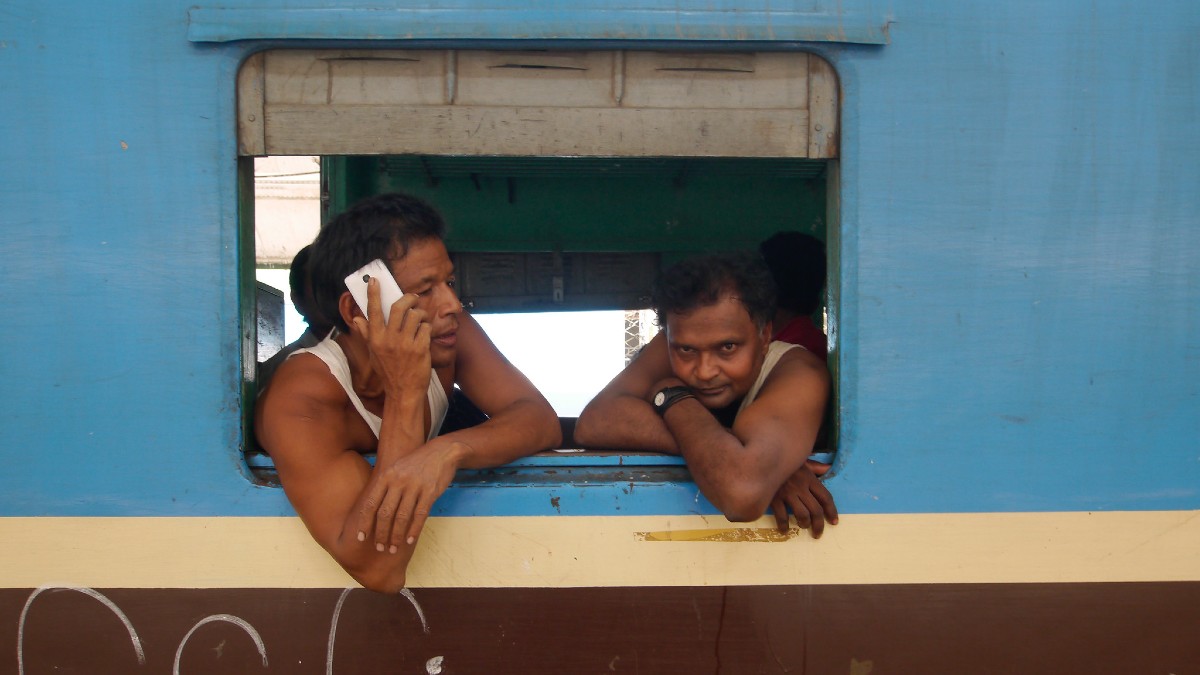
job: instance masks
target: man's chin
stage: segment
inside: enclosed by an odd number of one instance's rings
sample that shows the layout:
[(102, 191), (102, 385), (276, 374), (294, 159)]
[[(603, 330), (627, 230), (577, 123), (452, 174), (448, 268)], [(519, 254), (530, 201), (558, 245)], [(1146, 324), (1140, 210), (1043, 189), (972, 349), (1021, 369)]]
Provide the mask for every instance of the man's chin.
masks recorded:
[(451, 366), (455, 363), (457, 354), (456, 349), (450, 348), (433, 348), (431, 351), (431, 364), (433, 368), (445, 368)]
[(723, 387), (719, 391), (711, 392), (706, 392), (702, 390), (693, 390), (696, 397), (700, 403), (709, 409), (718, 409), (723, 408), (729, 405), (734, 401), (735, 397), (728, 387)]

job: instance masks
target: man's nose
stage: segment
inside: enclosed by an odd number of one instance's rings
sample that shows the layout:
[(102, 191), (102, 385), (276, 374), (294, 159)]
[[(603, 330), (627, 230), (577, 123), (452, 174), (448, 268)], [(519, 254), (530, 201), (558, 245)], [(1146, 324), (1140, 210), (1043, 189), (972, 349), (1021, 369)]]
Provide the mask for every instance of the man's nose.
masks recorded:
[(455, 291), (450, 286), (446, 285), (437, 292), (436, 305), (436, 312), (437, 316), (447, 316), (462, 313), (463, 306)]
[(720, 373), (715, 360), (711, 355), (702, 352), (697, 360), (696, 371), (696, 376), (699, 380), (707, 382), (715, 378)]

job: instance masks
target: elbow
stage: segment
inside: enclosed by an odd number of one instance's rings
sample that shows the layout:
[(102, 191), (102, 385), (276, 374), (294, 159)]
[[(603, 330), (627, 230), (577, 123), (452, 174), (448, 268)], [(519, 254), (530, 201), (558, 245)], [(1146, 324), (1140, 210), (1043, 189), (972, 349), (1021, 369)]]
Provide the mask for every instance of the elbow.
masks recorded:
[(750, 506), (739, 505), (723, 509), (723, 513), (727, 520), (740, 523), (753, 522), (759, 519), (765, 513), (765, 509), (761, 509)]
[(714, 499), (710, 499), (729, 521), (742, 523), (756, 521), (764, 515), (770, 503), (770, 495), (764, 495), (758, 490), (736, 487), (725, 491)]
[(590, 408), (585, 408), (578, 417), (572, 433), (575, 445), (583, 447), (593, 447), (598, 444), (595, 435), (595, 414), (590, 414)]
[(356, 567), (344, 566), (345, 571), (364, 588), (384, 594), (395, 594), (404, 589), (406, 582), (406, 569), (402, 568), (398, 570), (389, 566), (368, 564)]
[(575, 444), (580, 447), (587, 448), (599, 448), (606, 447), (614, 441), (606, 428), (606, 420), (611, 423), (613, 416), (605, 414), (604, 404), (598, 404), (598, 400), (592, 400), (581, 412), (576, 422), (572, 433)]
[(767, 513), (767, 509), (745, 508), (747, 507), (732, 507), (724, 510), (725, 520), (732, 522), (753, 522), (758, 519), (762, 518), (762, 514)]
[(538, 445), (543, 448), (556, 448), (561, 446), (563, 440), (562, 425), (557, 414), (548, 402), (542, 402), (543, 408), (539, 416), (539, 434)]

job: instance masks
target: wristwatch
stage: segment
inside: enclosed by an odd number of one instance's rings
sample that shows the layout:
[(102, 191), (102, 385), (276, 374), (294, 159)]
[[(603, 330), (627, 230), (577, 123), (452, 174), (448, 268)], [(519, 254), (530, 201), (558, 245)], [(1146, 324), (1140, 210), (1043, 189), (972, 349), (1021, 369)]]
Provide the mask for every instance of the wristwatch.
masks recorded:
[(667, 386), (655, 394), (653, 398), (652, 403), (656, 411), (660, 416), (664, 414), (666, 410), (678, 402), (688, 398), (694, 398), (694, 395), (688, 387), (684, 386)]

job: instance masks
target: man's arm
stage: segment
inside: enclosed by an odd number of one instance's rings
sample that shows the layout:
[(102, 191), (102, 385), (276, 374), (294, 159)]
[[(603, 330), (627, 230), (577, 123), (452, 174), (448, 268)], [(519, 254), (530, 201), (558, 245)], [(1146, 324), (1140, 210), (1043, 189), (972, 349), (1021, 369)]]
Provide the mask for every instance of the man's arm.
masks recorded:
[[(391, 530), (378, 527), (374, 530), (374, 541), (388, 550), (414, 545), (435, 501), (448, 488), (457, 469), (495, 467), (558, 444), (561, 440), (561, 428), (555, 411), (527, 378), (503, 357), (473, 318), (463, 313), (459, 321), (455, 378), (464, 392), (490, 419), (482, 424), (434, 438), (409, 452), (390, 457), (377, 484), (368, 491), (361, 503), (362, 518), (365, 523), (378, 510), (379, 518), (395, 516)], [(386, 512), (375, 507), (385, 495), (400, 495), (394, 507)]]
[(829, 386), (828, 373), (819, 361), (805, 352), (794, 351), (786, 354), (768, 378), (755, 401), (739, 414), (731, 431), (727, 430), (695, 399), (683, 400), (667, 410), (663, 419), (679, 446), (694, 479), (706, 497), (732, 521), (743, 522), (758, 519), (774, 501), (777, 512), (781, 500), (796, 511), (799, 525), (811, 524), (814, 537), (822, 532), (825, 517), (836, 523), (836, 510), (829, 492), (815, 478), (803, 486), (808, 492), (802, 501), (790, 499), (800, 491), (799, 485), (787, 493), (782, 492), (802, 472), (820, 425)]
[[(406, 495), (395, 487), (392, 459), (409, 455), (424, 442), (425, 395), (431, 372), (429, 347), (430, 329), (412, 294), (393, 303), (391, 322), (383, 322), (378, 281), (372, 278), (368, 288), (368, 320), (359, 314), (353, 316), (352, 331), (365, 341), (372, 370), (381, 380), (385, 396), (378, 440), (356, 410), (326, 365), (314, 356), (302, 355), (283, 364), (276, 376), (278, 380), (259, 401), (256, 417), (256, 436), (272, 456), (289, 500), (316, 540), (359, 582), (370, 589), (388, 592), (403, 588), (412, 546), (402, 546), (396, 518)], [(372, 469), (359, 452), (377, 450), (376, 468)], [(349, 317), (349, 293), (341, 298), (342, 310)]]
[(351, 419), (359, 419), (357, 411), (348, 408), (346, 396), (323, 363), (313, 355), (301, 355), (291, 359), (280, 367), (269, 391), (259, 400), (255, 423), (258, 440), (272, 456), (288, 499), (316, 541), (357, 581), (365, 587), (382, 592), (394, 592), (404, 587), (406, 567), (413, 551), (412, 547), (402, 547), (390, 552), (377, 550), (373, 543), (359, 539), (359, 503), (373, 475), (382, 470), (370, 466), (358, 451), (373, 447), (375, 437), (365, 425), (351, 425)]
[(554, 409), (532, 383), (500, 353), (475, 319), (464, 312), (460, 319), (458, 332), (459, 344), (455, 378), (464, 394), (490, 418), (481, 424), (457, 431), (440, 438), (466, 446), (458, 464), (458, 468), (483, 468), (503, 465), (521, 457), (556, 446), (561, 442), (561, 425)]
[(659, 333), (650, 341), (636, 358), (620, 373), (587, 405), (578, 418), (574, 432), (575, 441), (583, 447), (643, 450), (655, 451), (679, 455), (680, 451), (675, 438), (649, 402), (652, 387), (662, 379), (671, 375), (665, 334)]

